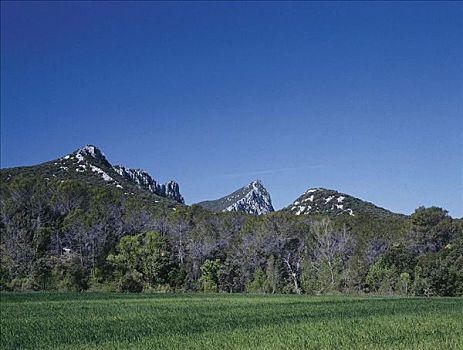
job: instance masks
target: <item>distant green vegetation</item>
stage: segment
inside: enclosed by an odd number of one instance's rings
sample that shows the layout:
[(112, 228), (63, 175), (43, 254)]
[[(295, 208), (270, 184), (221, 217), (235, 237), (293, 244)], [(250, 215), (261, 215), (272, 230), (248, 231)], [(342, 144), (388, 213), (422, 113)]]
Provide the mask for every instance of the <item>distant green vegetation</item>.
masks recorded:
[(37, 293), (33, 294), (1, 294), (1, 349), (224, 349), (463, 349), (463, 298), (383, 298), (371, 297), (282, 295), (168, 294), (110, 294), (74, 293), (60, 294)]
[(411, 216), (393, 215), (294, 215), (286, 210), (258, 216), (241, 213), (213, 213), (199, 206), (185, 206), (157, 198), (125, 193), (114, 188), (79, 179), (44, 179), (31, 173), (22, 174), (21, 169), (0, 171), (0, 291), (40, 291), (209, 292), (307, 294), (317, 295), (334, 293), (415, 296), (463, 296), (463, 220), (451, 218), (445, 210), (435, 207), (417, 209)]

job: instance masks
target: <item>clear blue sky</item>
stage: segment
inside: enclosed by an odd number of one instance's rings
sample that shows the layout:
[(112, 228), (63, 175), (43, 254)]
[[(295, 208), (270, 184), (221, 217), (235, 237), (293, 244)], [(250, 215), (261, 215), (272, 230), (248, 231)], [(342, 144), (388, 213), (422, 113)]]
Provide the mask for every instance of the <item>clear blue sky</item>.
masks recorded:
[(365, 3), (270, 3), (221, 2), (187, 3), (1, 2), (1, 167), (35, 164), (61, 156), (88, 143), (98, 145), (111, 162), (145, 169), (160, 181), (177, 180), (188, 203), (220, 197), (258, 177), (269, 190), (276, 208), (286, 206), (309, 187), (327, 187), (351, 194), (397, 212), (410, 213), (419, 205), (444, 207), (454, 216), (463, 217), (462, 152), (463, 109), (462, 96), (462, 4), (457, 2)]

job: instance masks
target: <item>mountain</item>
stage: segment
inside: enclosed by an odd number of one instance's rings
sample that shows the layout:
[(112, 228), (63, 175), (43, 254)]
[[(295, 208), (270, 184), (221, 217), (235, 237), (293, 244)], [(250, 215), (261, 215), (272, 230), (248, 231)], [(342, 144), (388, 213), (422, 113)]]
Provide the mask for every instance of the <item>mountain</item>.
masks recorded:
[[(175, 182), (160, 184), (143, 170), (112, 165), (98, 148), (88, 145), (56, 160), (34, 166), (0, 169), (0, 290), (101, 291), (183, 291), (258, 292), (279, 293), (367, 292), (390, 292), (404, 293), (403, 288), (397, 288), (404, 275), (416, 295), (463, 295), (463, 288), (457, 289), (459, 280), (454, 271), (463, 271), (462, 247), (463, 227), (461, 221), (454, 220), (441, 208), (419, 208), (410, 216), (398, 215), (349, 195), (322, 188), (309, 189), (291, 205), (275, 215), (255, 215), (273, 211), (270, 196), (260, 181), (255, 181), (223, 198), (193, 206), (179, 205), (184, 201)], [(332, 274), (324, 274), (325, 256), (334, 256)], [(256, 275), (261, 263), (267, 265), (263, 275)], [(381, 279), (376, 272), (397, 271)], [(212, 270), (221, 272), (220, 278), (211, 278)], [(257, 277), (262, 278), (260, 286), (254, 286)], [(424, 273), (415, 276), (414, 270)], [(370, 271), (375, 273), (373, 283)], [(348, 269), (349, 275), (342, 273)], [(268, 284), (265, 290), (260, 287)]]
[(170, 181), (165, 184), (159, 184), (146, 172), (140, 169), (131, 169), (120, 165), (116, 166), (111, 165), (99, 148), (92, 145), (87, 145), (61, 158), (34, 166), (2, 169), (2, 180), (8, 181), (18, 175), (32, 175), (50, 181), (78, 180), (98, 186), (109, 186), (122, 191), (126, 194), (152, 194), (154, 198), (162, 197), (183, 204), (184, 200), (180, 193), (179, 186), (176, 182)]
[(218, 212), (235, 211), (259, 215), (274, 211), (271, 201), (270, 195), (263, 185), (258, 179), (226, 196), (216, 200), (204, 201), (196, 204), (198, 205), (212, 211)]
[(382, 217), (396, 215), (401, 215), (379, 207), (371, 203), (349, 195), (334, 190), (322, 188), (311, 188), (306, 191), (300, 196), (289, 206), (282, 210), (288, 211), (296, 215), (321, 214), (336, 215), (346, 215), (355, 216), (361, 214), (377, 217)]

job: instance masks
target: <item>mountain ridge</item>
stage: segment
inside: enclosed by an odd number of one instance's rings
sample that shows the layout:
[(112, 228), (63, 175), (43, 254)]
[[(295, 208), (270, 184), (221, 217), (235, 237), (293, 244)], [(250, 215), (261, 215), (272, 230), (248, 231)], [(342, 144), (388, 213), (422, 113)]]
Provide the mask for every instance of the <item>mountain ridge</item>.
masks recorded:
[[(134, 194), (134, 192), (143, 192), (155, 196), (154, 199), (164, 198), (184, 205), (184, 200), (180, 192), (179, 186), (176, 182), (171, 180), (164, 184), (158, 184), (146, 171), (139, 169), (135, 170), (121, 166), (113, 166), (107, 159), (103, 152), (95, 146), (88, 144), (87, 145), (59, 158), (32, 166), (7, 168), (1, 170), (2, 174), (6, 175), (6, 182), (14, 175), (25, 173), (30, 173), (36, 176), (42, 177), (47, 181), (58, 180), (56, 181), (75, 180), (84, 181), (99, 186), (109, 186), (122, 191), (126, 194)], [(139, 174), (139, 177), (135, 176), (124, 176), (127, 174)]]
[[(179, 184), (172, 180), (162, 183), (158, 182), (145, 170), (138, 168), (130, 168), (123, 165), (112, 165), (107, 159), (105, 155), (98, 147), (89, 144), (60, 158), (35, 165), (23, 167), (5, 168), (0, 171), (8, 176), (2, 178), (7, 180), (13, 174), (26, 173), (43, 177), (46, 181), (57, 180), (82, 180), (99, 186), (103, 185), (109, 186), (128, 194), (140, 193), (144, 195), (152, 195), (155, 200), (159, 200), (158, 196), (170, 200), (176, 203), (185, 204), (185, 200), (181, 194)], [(380, 216), (402, 215), (380, 207), (372, 203), (336, 190), (319, 187), (309, 188), (290, 204), (278, 210), (274, 209), (270, 194), (260, 180), (255, 180), (231, 193), (217, 199), (202, 201), (196, 204), (208, 210), (216, 212), (227, 211), (236, 211), (251, 214), (260, 215), (275, 212), (288, 212), (295, 215), (324, 214), (333, 216), (344, 215), (354, 216), (361, 214)]]

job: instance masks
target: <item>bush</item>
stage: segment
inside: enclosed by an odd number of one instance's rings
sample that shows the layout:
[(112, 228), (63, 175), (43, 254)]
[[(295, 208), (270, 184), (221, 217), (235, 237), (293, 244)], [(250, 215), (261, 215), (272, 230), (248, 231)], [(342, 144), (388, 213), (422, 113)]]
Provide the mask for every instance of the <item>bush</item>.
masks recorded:
[(118, 286), (118, 290), (121, 292), (132, 292), (137, 293), (142, 292), (144, 284), (143, 281), (142, 274), (137, 271), (131, 271), (133, 272), (128, 272), (120, 278)]
[(39, 284), (35, 281), (33, 277), (29, 276), (25, 277), (19, 277), (15, 278), (7, 285), (8, 289), (15, 291), (25, 292), (26, 291), (36, 291), (40, 290), (40, 288)]
[(252, 281), (247, 283), (246, 286), (246, 292), (251, 293), (264, 293), (268, 291), (269, 287), (267, 281), (266, 275), (262, 268), (258, 267), (254, 272), (253, 275), (253, 279)]
[(213, 260), (207, 259), (203, 264), (200, 269), (201, 269), (202, 275), (199, 281), (200, 282), (201, 290), (205, 292), (218, 292), (218, 286), (219, 272), (221, 268), (221, 263), (219, 259)]

